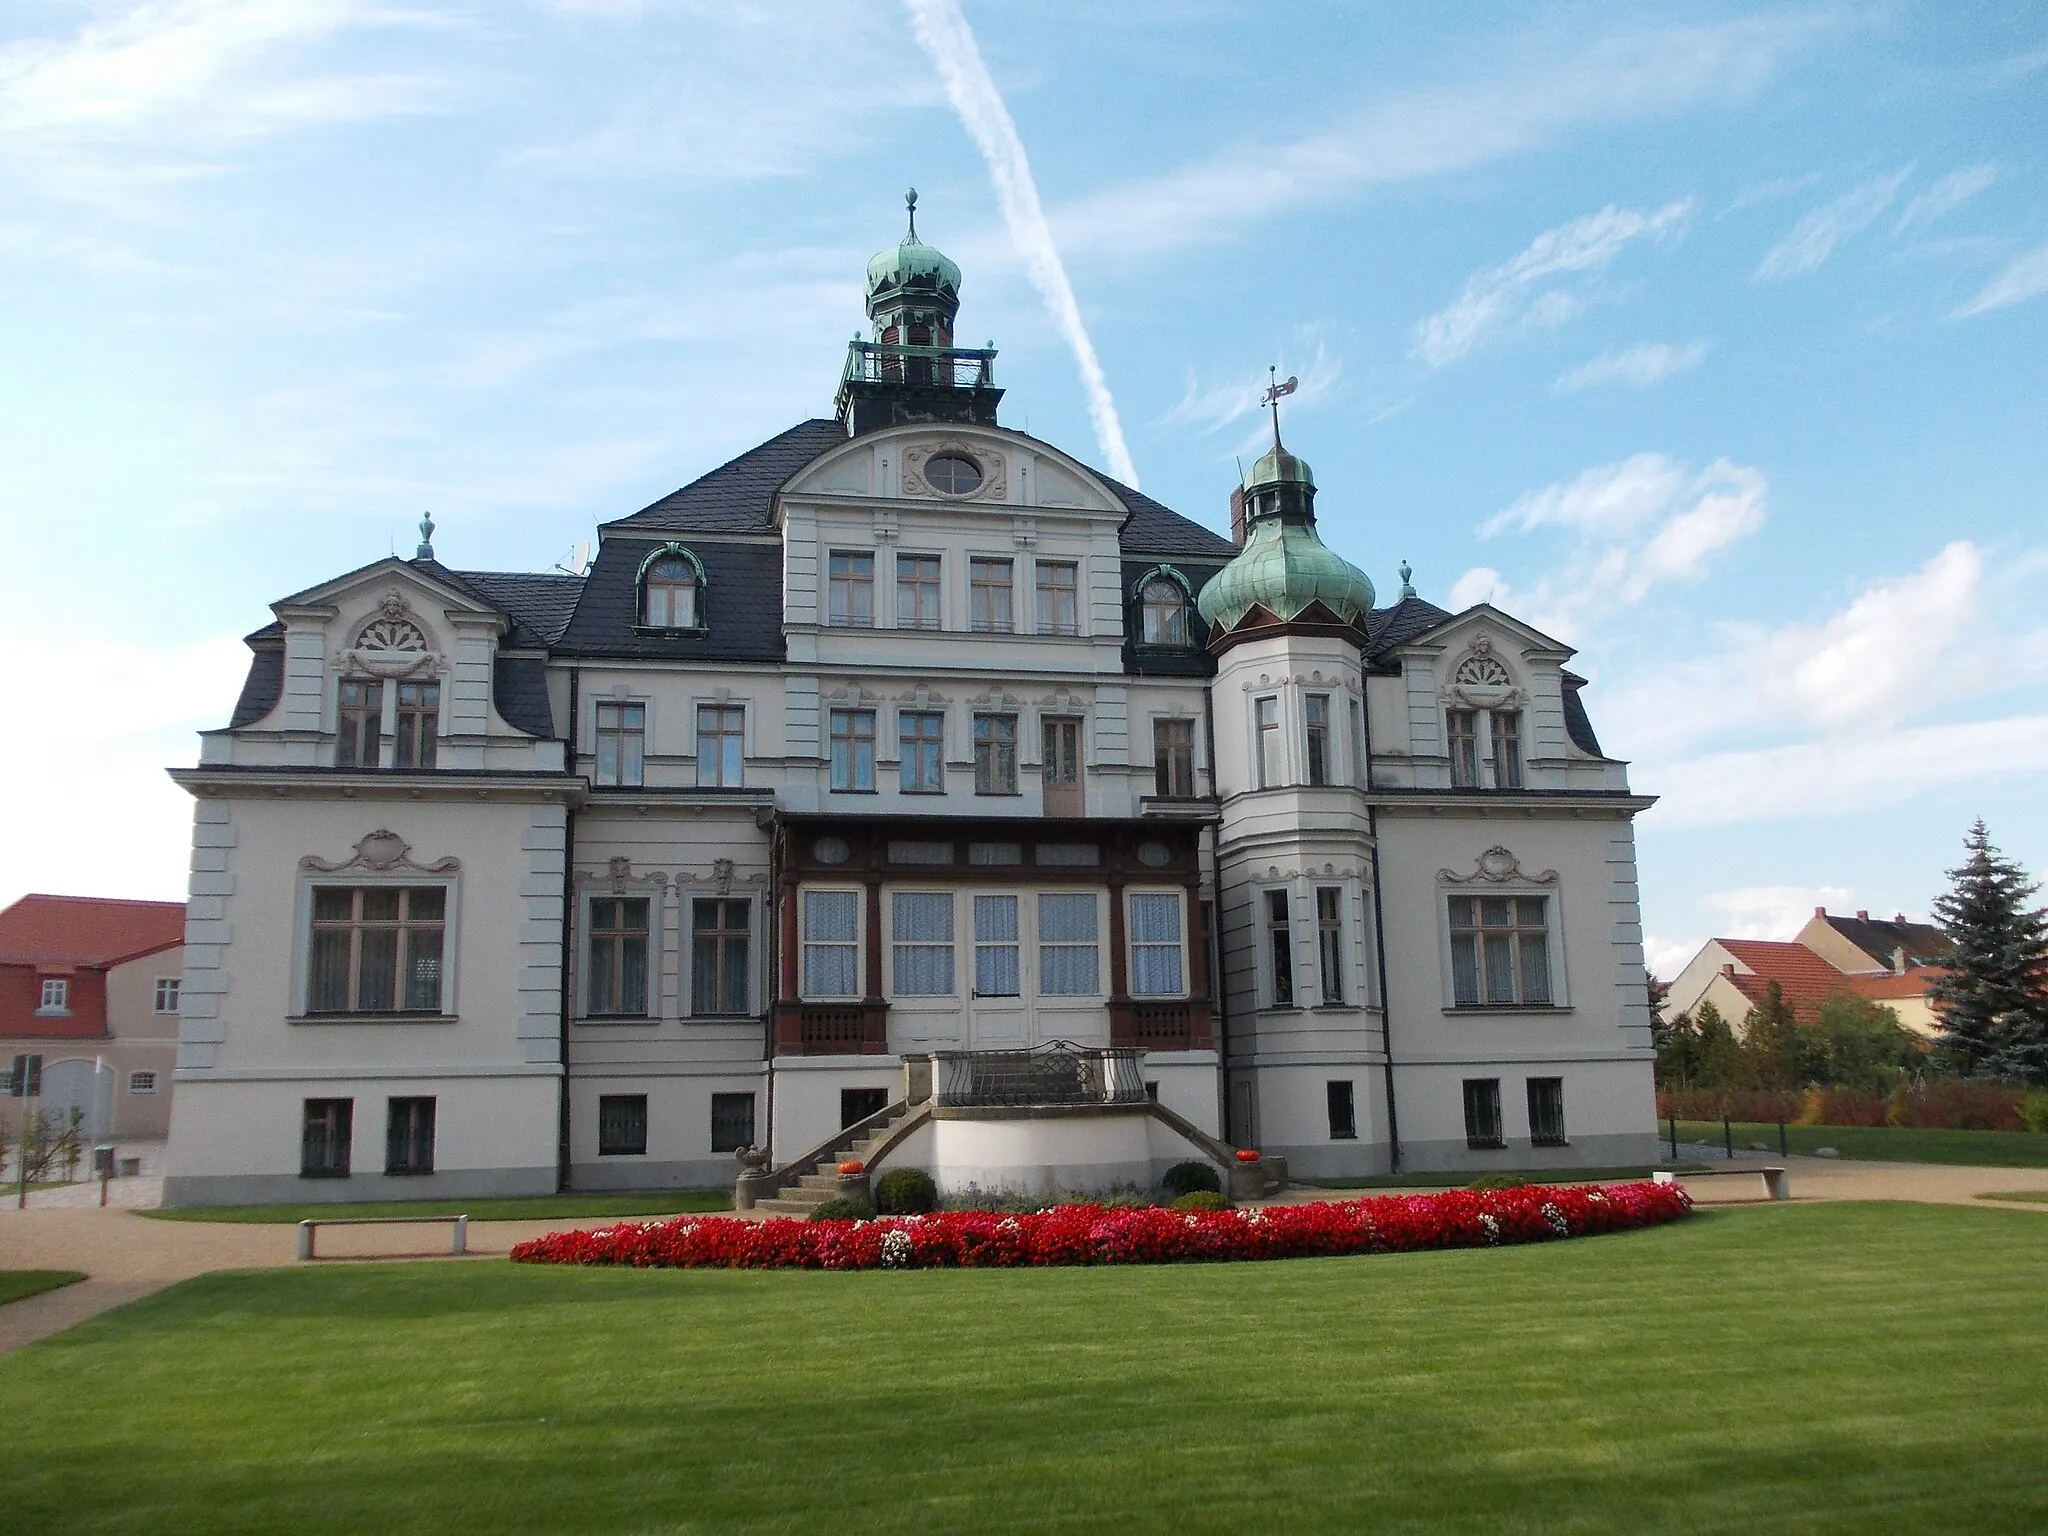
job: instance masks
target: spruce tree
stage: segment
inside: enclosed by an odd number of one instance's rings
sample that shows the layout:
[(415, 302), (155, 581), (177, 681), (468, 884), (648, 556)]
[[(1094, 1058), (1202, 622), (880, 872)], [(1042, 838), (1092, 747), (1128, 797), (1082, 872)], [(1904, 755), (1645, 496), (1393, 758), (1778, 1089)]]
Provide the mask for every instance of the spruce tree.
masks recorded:
[(1962, 1076), (1979, 1075), (2048, 1084), (2048, 912), (2026, 905), (2039, 887), (1991, 843), (1981, 818), (1966, 836), (1966, 862), (1949, 873), (1951, 888), (1934, 902), (1933, 914), (1955, 945), (1945, 963), (1950, 974), (1934, 979), (1929, 991), (1939, 1006), (1940, 1058), (1945, 1068)]
[(1796, 1085), (1799, 1075), (1800, 1043), (1799, 1028), (1793, 1008), (1785, 1000), (1780, 982), (1769, 981), (1764, 1001), (1749, 1010), (1745, 1018), (1741, 1046), (1743, 1076), (1751, 1087), (1771, 1092), (1784, 1092)]

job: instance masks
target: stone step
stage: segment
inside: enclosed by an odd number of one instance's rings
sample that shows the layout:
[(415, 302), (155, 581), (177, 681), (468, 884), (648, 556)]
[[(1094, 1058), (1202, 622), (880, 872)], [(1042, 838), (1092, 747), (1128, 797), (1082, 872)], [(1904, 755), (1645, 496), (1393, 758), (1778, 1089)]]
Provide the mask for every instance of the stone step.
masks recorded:
[(781, 1198), (758, 1201), (755, 1209), (769, 1214), (799, 1217), (807, 1217), (814, 1208), (813, 1205)]

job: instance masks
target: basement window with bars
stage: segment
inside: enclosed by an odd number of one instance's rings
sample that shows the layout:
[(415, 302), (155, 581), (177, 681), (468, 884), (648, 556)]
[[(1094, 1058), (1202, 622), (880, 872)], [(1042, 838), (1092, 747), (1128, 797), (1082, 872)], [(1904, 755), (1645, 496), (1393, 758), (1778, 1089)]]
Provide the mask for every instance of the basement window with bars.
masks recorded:
[(647, 1150), (647, 1096), (643, 1094), (600, 1096), (598, 1112), (598, 1151), (600, 1156), (642, 1156)]
[(711, 1097), (710, 1125), (711, 1149), (713, 1153), (730, 1153), (755, 1144), (755, 1095), (751, 1092), (729, 1093), (714, 1093)]

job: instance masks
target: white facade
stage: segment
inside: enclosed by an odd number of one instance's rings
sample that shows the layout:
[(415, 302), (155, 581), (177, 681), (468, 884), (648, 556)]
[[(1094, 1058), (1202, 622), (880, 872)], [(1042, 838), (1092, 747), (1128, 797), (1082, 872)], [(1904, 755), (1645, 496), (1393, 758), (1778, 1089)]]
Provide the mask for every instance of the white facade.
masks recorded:
[[(1486, 606), (1453, 617), (1410, 598), (1355, 621), (1207, 632), (1191, 601), (1237, 550), (1038, 441), (999, 428), (990, 388), (960, 420), (810, 421), (637, 514), (608, 525), (587, 576), (521, 577), (389, 559), (277, 603), (232, 727), (205, 735), (199, 767), (176, 772), (197, 803), (168, 1200), (175, 1204), (726, 1185), (738, 1144), (765, 1143), (779, 1163), (903, 1093), (903, 1056), (1068, 1042), (1143, 1046), (1146, 1084), (1199, 1129), (1286, 1155), (1299, 1175), (1626, 1164), (1650, 1158), (1656, 1132), (1630, 817), (1645, 805), (1583, 728), (1563, 647)], [(1075, 1123), (1073, 1147), (1032, 1154), (1044, 1168), (1160, 1162), (1140, 1122)], [(937, 1120), (896, 1155), (952, 1137), (957, 1158), (1005, 1159), (997, 1127)], [(1501, 735), (1466, 750), (1451, 726), (1475, 718)]]

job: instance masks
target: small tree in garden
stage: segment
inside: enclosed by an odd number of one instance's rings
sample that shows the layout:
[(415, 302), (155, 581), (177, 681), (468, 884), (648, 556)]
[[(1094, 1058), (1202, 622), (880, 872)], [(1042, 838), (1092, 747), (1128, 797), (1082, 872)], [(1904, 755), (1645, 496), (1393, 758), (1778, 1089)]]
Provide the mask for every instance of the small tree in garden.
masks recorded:
[(1900, 1024), (1893, 1009), (1852, 993), (1836, 993), (1820, 1004), (1817, 1026), (1806, 1034), (1812, 1069), (1805, 1075), (1826, 1085), (1873, 1091), (1886, 1091), (1906, 1073), (1922, 1066), (1922, 1051), (1915, 1037)]
[(1985, 824), (1980, 818), (1966, 837), (1966, 861), (1948, 874), (1952, 885), (1934, 904), (1934, 915), (1955, 945), (1946, 963), (1950, 973), (1934, 980), (1929, 990), (1937, 1005), (1942, 1035), (1939, 1054), (1943, 1067), (1962, 1076), (1982, 1075), (2048, 1084), (2048, 912), (2026, 905), (2040, 887), (1990, 842)]
[(1700, 1039), (1697, 1026), (1690, 1017), (1682, 1013), (1669, 1022), (1663, 1022), (1653, 1011), (1653, 1037), (1656, 1046), (1657, 1080), (1661, 1089), (1681, 1092), (1700, 1085)]
[(1785, 1000), (1779, 982), (1769, 982), (1764, 1001), (1747, 1011), (1741, 1045), (1742, 1078), (1748, 1086), (1765, 1091), (1787, 1091), (1799, 1081), (1801, 1048), (1798, 1024), (1793, 1009)]
[(1697, 1040), (1697, 1086), (1708, 1089), (1729, 1089), (1737, 1084), (1740, 1074), (1741, 1051), (1732, 1029), (1711, 1001), (1701, 1005), (1694, 1023)]

